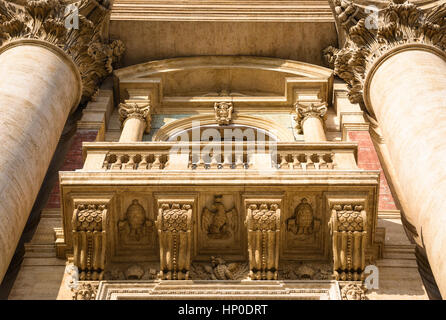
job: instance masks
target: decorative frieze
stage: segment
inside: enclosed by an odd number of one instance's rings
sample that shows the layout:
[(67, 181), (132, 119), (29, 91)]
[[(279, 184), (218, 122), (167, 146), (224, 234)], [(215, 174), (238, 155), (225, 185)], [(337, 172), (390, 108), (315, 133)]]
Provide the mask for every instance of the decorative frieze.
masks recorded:
[(249, 277), (253, 280), (267, 280), (278, 279), (279, 246), (280, 244), (280, 206), (281, 200), (273, 200), (269, 199), (261, 200), (253, 200), (247, 199), (245, 202), (247, 212), (245, 223), (248, 230), (248, 243), (249, 265), (250, 270)]
[(378, 12), (374, 13), (365, 11), (368, 7), (345, 0), (333, 0), (336, 18), (348, 36), (342, 49), (329, 47), (323, 51), (328, 63), (334, 68), (335, 74), (347, 82), (349, 91), (348, 96), (352, 103), (363, 103), (364, 86), (367, 74), (376, 60), (380, 57), (394, 49), (403, 45), (420, 44), (434, 47), (444, 51), (446, 47), (445, 19), (446, 15), (446, 4), (439, 5), (425, 10), (420, 9), (414, 4), (407, 1), (403, 3), (395, 1), (386, 3)]
[(216, 122), (220, 125), (228, 125), (230, 124), (232, 120), (233, 104), (230, 102), (217, 102), (214, 104), (215, 118)]
[(108, 20), (110, 1), (81, 0), (74, 3), (78, 12), (78, 28), (66, 28), (66, 21), (72, 19), (70, 10), (63, 1), (51, 0), (22, 1), (23, 5), (13, 4), (9, 1), (0, 0), (0, 14), (2, 18), (0, 24), (1, 33), (0, 38), (0, 47), (13, 41), (23, 39), (38, 39), (52, 44), (64, 50), (77, 66), (82, 79), (83, 88), (82, 97), (84, 102), (93, 95), (101, 81), (112, 72), (114, 64), (118, 61), (124, 50), (124, 45), (120, 40), (109, 43), (102, 38), (102, 30)]
[(107, 208), (106, 204), (82, 203), (76, 205), (72, 216), (73, 244), (74, 249), (73, 258), (73, 263), (79, 270), (79, 280), (102, 280), (104, 272), (106, 255), (106, 230)]
[(182, 200), (158, 200), (158, 215), (156, 223), (158, 230), (160, 245), (160, 278), (167, 280), (181, 280), (189, 278), (189, 273), (191, 258), (192, 240), (192, 222), (193, 200), (188, 201)]
[(151, 107), (150, 103), (138, 103), (128, 102), (119, 104), (119, 113), (120, 117), (121, 127), (124, 127), (125, 123), (128, 119), (138, 119), (145, 123), (145, 131), (146, 133), (150, 132), (151, 126)]
[(296, 123), (296, 129), (299, 134), (303, 134), (303, 124), (305, 120), (311, 117), (316, 118), (321, 120), (321, 125), (327, 111), (327, 107), (326, 103), (311, 103), (307, 105), (302, 104), (296, 101), (295, 106), (295, 112), (294, 119)]
[(367, 244), (367, 221), (366, 212), (362, 205), (352, 204), (335, 204), (332, 208), (329, 226), (333, 238), (332, 242), (333, 250), (333, 267), (336, 280), (348, 281), (355, 280), (364, 280), (365, 256), (365, 251)]

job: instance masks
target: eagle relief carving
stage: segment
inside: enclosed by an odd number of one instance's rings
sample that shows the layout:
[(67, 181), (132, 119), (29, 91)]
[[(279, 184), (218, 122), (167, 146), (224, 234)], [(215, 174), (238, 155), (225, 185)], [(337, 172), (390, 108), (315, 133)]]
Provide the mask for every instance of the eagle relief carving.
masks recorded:
[(222, 195), (214, 195), (214, 201), (210, 208), (205, 207), (202, 212), (201, 221), (201, 226), (202, 230), (206, 233), (207, 237), (211, 239), (229, 239), (233, 234), (236, 230), (237, 226), (237, 216), (238, 218), (237, 210), (233, 208), (229, 210), (226, 209), (222, 202)]
[(153, 230), (154, 222), (146, 218), (146, 213), (144, 209), (135, 198), (132, 203), (128, 208), (126, 212), (125, 219), (118, 221), (118, 227), (120, 239), (124, 241), (124, 243), (144, 243), (149, 241), (149, 235)]
[(298, 240), (306, 240), (310, 238), (315, 232), (319, 231), (320, 225), (320, 220), (315, 218), (312, 207), (306, 198), (302, 198), (298, 206), (295, 208), (294, 213), (286, 222), (287, 226), (287, 231), (292, 233), (296, 235)]

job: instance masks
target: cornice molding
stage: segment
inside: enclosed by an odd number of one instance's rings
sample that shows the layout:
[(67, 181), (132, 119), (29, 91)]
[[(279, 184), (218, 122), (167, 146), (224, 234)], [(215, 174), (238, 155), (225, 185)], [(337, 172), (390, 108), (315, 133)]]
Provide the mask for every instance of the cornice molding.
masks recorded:
[(359, 103), (368, 106), (368, 112), (373, 115), (372, 111), (364, 93), (367, 88), (368, 74), (373, 72), (377, 65), (397, 51), (415, 49), (429, 51), (439, 55), (445, 57), (444, 51), (446, 47), (446, 4), (440, 4), (423, 10), (413, 3), (409, 2), (393, 1), (381, 6), (376, 14), (377, 19), (373, 19), (363, 1), (359, 4), (344, 0), (333, 0), (335, 18), (340, 22), (347, 36), (345, 43), (342, 49), (331, 47), (326, 48), (323, 53), (328, 63), (334, 70), (335, 74), (341, 78), (347, 83), (349, 100), (353, 103)]
[(67, 2), (59, 0), (28, 0), (19, 5), (8, 1), (0, 0), (0, 47), (4, 47), (13, 42), (25, 39), (33, 39), (49, 43), (62, 50), (76, 65), (82, 80), (82, 102), (87, 101), (94, 93), (103, 79), (113, 71), (112, 65), (118, 61), (124, 50), (124, 46), (120, 40), (109, 43), (102, 38), (103, 29), (109, 18), (108, 0), (81, 0), (73, 3), (78, 7), (79, 24), (78, 28), (67, 29), (65, 23), (72, 11), (66, 10)]
[(111, 21), (117, 21), (121, 20), (130, 21), (216, 21), (239, 22), (257, 21), (270, 22), (333, 22), (334, 20), (328, 2), (321, 0), (308, 0), (288, 1), (280, 0), (270, 1), (254, 0), (248, 1), (226, 0), (190, 0), (186, 1), (182, 0), (147, 1), (141, 0), (116, 0), (113, 5), (111, 15)]

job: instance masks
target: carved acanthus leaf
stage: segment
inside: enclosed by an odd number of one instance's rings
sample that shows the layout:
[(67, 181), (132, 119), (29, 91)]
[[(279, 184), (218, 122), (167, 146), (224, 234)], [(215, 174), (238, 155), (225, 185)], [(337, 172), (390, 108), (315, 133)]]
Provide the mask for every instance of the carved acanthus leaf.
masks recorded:
[(145, 131), (148, 133), (151, 127), (151, 107), (149, 103), (132, 103), (128, 102), (126, 103), (121, 103), (119, 106), (119, 111), (121, 126), (123, 126), (126, 120), (131, 118), (135, 118), (145, 122), (146, 126)]
[(124, 51), (124, 47), (122, 41), (114, 41), (110, 43), (102, 39), (101, 34), (109, 14), (109, 2), (105, 0), (100, 1), (88, 0), (82, 0), (72, 3), (77, 7), (79, 22), (78, 28), (66, 28), (66, 21), (71, 21), (72, 11), (68, 9), (65, 1), (57, 0), (26, 0), (23, 6), (12, 4), (8, 1), (0, 0), (0, 47), (12, 41), (22, 39), (36, 39), (48, 42), (64, 50), (72, 59), (77, 66), (81, 75), (83, 88), (82, 100), (87, 101), (94, 93), (100, 83), (113, 69), (112, 65), (117, 62)]
[(310, 117), (314, 117), (323, 120), (325, 115), (327, 111), (327, 103), (311, 103), (307, 105), (296, 102), (294, 106), (295, 106), (295, 113), (294, 119), (297, 125), (296, 128), (298, 133), (302, 133), (303, 129), (302, 128), (303, 122)]
[(368, 8), (346, 0), (332, 0), (335, 8), (335, 16), (348, 36), (342, 49), (331, 47), (326, 48), (323, 53), (328, 64), (334, 69), (335, 73), (348, 84), (350, 102), (363, 104), (363, 93), (364, 83), (367, 73), (376, 60), (387, 52), (401, 45), (419, 43), (433, 46), (441, 50), (446, 50), (446, 4), (439, 5), (425, 10), (420, 9), (414, 4), (409, 2), (399, 3), (395, 1), (387, 3), (375, 13), (371, 12)]

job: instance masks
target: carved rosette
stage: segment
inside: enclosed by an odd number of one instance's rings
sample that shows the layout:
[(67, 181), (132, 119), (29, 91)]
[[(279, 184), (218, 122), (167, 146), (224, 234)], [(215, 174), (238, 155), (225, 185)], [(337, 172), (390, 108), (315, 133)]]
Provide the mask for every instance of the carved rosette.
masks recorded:
[(367, 219), (366, 212), (361, 205), (347, 204), (335, 204), (332, 208), (331, 218), (329, 224), (333, 240), (332, 244), (333, 248), (333, 267), (336, 280), (349, 281), (356, 280), (364, 280), (365, 256), (365, 251), (367, 244)]
[(265, 201), (257, 202), (247, 201), (246, 204), (247, 212), (245, 224), (248, 230), (248, 243), (249, 265), (250, 270), (249, 275), (250, 279), (255, 280), (267, 280), (278, 279), (279, 246), (280, 242), (280, 200), (269, 200)]
[(217, 102), (214, 104), (215, 118), (216, 122), (220, 125), (228, 125), (231, 123), (232, 119), (233, 104), (230, 102)]
[(127, 102), (129, 103), (121, 103), (119, 106), (119, 113), (120, 117), (121, 127), (124, 127), (125, 123), (128, 119), (139, 119), (145, 123), (145, 132), (149, 134), (151, 127), (151, 107), (149, 103), (133, 103)]
[(324, 56), (337, 75), (347, 83), (349, 90), (349, 98), (352, 103), (364, 104), (363, 97), (365, 81), (368, 73), (377, 59), (385, 54), (402, 45), (421, 44), (431, 46), (444, 51), (446, 47), (446, 34), (445, 30), (446, 4), (439, 5), (428, 9), (422, 10), (412, 3), (408, 2), (403, 3), (389, 2), (384, 4), (375, 15), (364, 11), (368, 8), (346, 0), (331, 0), (334, 5), (336, 19), (348, 37), (342, 49), (330, 47), (324, 50)]
[(72, 299), (75, 300), (95, 300), (96, 298), (98, 287), (99, 286), (97, 282), (84, 282), (82, 281), (77, 284), (76, 288), (71, 289), (72, 293)]
[(297, 102), (295, 104), (295, 114), (294, 119), (296, 122), (296, 129), (300, 135), (303, 133), (303, 122), (307, 119), (311, 117), (315, 118), (320, 119), (323, 124), (324, 117), (327, 111), (327, 107), (326, 103), (311, 103), (308, 105), (304, 105)]
[(113, 71), (112, 65), (117, 62), (124, 51), (123, 43), (119, 41), (108, 42), (103, 40), (101, 34), (108, 19), (110, 2), (105, 0), (81, 0), (73, 3), (78, 9), (79, 24), (78, 29), (72, 28), (66, 28), (66, 21), (71, 21), (72, 13), (68, 8), (65, 1), (55, 0), (25, 0), (23, 6), (14, 4), (9, 1), (0, 0), (0, 47), (18, 39), (38, 39), (54, 45), (64, 50), (77, 66), (81, 76), (83, 89), (82, 96), (82, 102), (87, 101), (94, 93), (103, 79)]
[(181, 280), (189, 278), (189, 274), (191, 258), (192, 236), (192, 218), (193, 202), (172, 201), (166, 202), (162, 201), (158, 201), (158, 215), (156, 223), (158, 230), (160, 245), (160, 278), (164, 280)]
[(74, 249), (73, 258), (73, 263), (79, 270), (79, 280), (102, 280), (105, 266), (106, 248), (106, 224), (107, 206), (104, 204), (77, 204), (73, 213), (72, 221), (73, 235), (73, 245)]
[(366, 293), (365, 295), (366, 291), (362, 282), (348, 282), (344, 283), (340, 283), (341, 290), (341, 296), (342, 300), (367, 300)]

